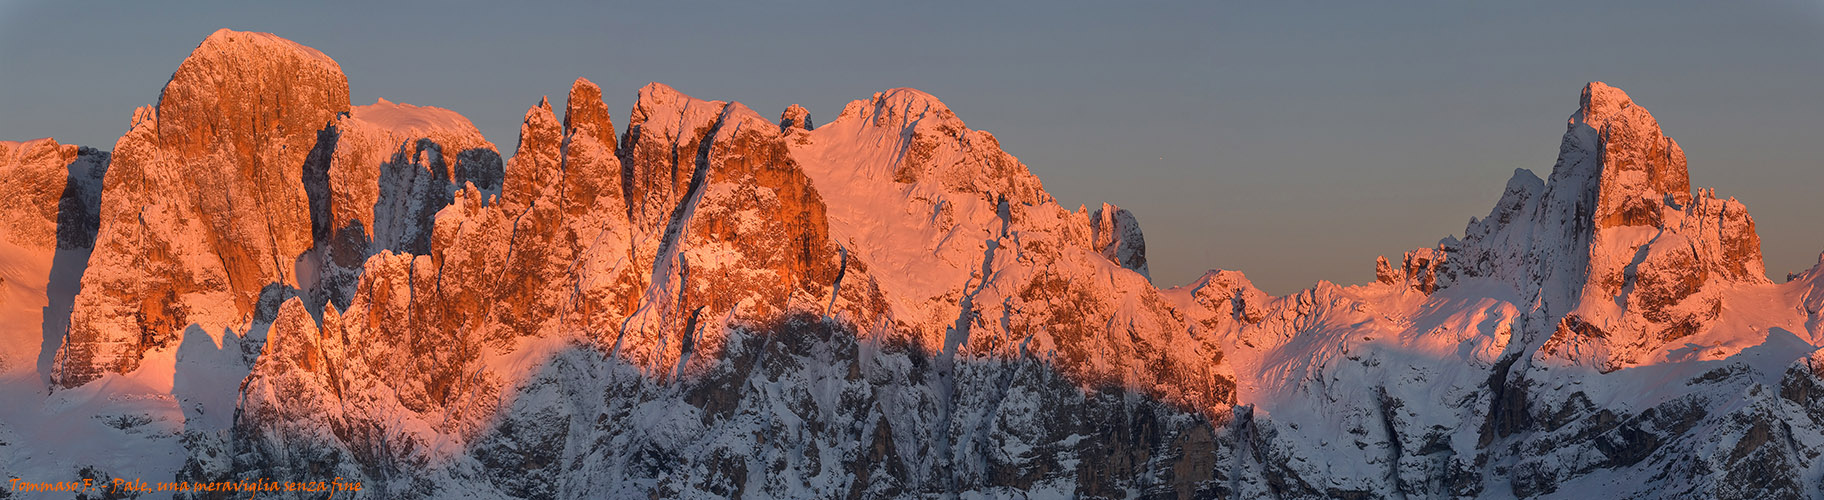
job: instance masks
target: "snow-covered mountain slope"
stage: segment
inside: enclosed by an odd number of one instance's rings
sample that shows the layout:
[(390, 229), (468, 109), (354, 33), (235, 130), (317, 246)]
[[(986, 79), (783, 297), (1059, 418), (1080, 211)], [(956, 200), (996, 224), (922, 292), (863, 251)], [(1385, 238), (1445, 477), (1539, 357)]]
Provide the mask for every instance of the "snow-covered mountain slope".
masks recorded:
[(510, 160), (454, 111), (384, 101), (351, 107), (340, 67), (319, 52), (270, 35), (221, 30), (202, 43), (109, 155), (46, 141), (1, 144), (8, 187), (0, 261), (7, 346), (0, 414), (0, 475), (38, 482), (76, 479), (352, 481), (379, 498), (843, 497), (1092, 498), (1690, 497), (1815, 499), (1824, 495), (1824, 264), (1777, 285), (1764, 277), (1753, 223), (1741, 203), (1691, 189), (1682, 151), (1620, 90), (1592, 82), (1568, 123), (1558, 161), (1547, 180), (1519, 170), (1487, 218), (1472, 221), (1464, 237), (1376, 261), (1377, 282), (1268, 296), (1237, 271), (1212, 271), (1190, 285), (1162, 290), (1149, 283), (1139, 216), (1115, 206), (1061, 208), (1029, 168), (925, 92), (895, 88), (855, 102), (820, 127), (800, 105), (771, 120), (737, 102), (701, 100), (656, 82), (640, 89), (625, 129), (617, 129), (596, 85), (579, 78), (560, 111), (544, 98), (527, 110)]

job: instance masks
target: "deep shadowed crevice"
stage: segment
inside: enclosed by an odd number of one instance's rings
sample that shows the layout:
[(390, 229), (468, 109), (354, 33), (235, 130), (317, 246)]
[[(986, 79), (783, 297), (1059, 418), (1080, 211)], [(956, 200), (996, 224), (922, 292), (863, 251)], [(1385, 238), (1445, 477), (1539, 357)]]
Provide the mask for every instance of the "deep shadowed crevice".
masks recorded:
[[(333, 257), (333, 213), (329, 171), (340, 134), (333, 121), (317, 132), (317, 139), (301, 167), (301, 182), (306, 192), (311, 224), (312, 248), (294, 259), (294, 271), (309, 311), (315, 316), (321, 314), (322, 306), (334, 294), (333, 275), (327, 262)], [(261, 309), (265, 309), (271, 285), (261, 293)]]
[(1489, 411), (1479, 433), (1478, 448), (1485, 448), (1498, 437), (1504, 438), (1519, 433), (1531, 426), (1531, 415), (1526, 407), (1528, 382), (1523, 378), (1510, 384), (1508, 375), (1514, 364), (1522, 359), (1522, 354), (1516, 353), (1507, 356), (1497, 362), (1486, 383), (1490, 394)]
[(328, 172), (339, 137), (339, 132), (336, 126), (332, 123), (317, 132), (317, 140), (302, 166), (301, 180), (307, 195), (312, 231), (313, 242), (319, 248), (328, 241), (332, 232), (331, 221), (331, 197)]
[[(630, 124), (627, 130), (621, 137), (615, 153), (621, 165), (620, 180), (623, 196), (629, 197), (633, 194), (634, 174), (634, 163), (631, 157), (634, 143), (639, 140), (641, 132), (641, 126), (637, 124)], [(634, 200), (628, 198), (626, 204), (628, 221), (634, 220), (635, 206)]]
[(383, 250), (422, 255), (429, 254), (435, 213), (451, 203), (454, 192), (442, 160), (441, 147), (428, 139), (422, 139), (411, 145), (401, 144), (389, 161), (379, 165), (378, 194), (372, 210), (374, 221), (372, 246), (360, 250), (361, 257)]
[[(716, 139), (728, 116), (728, 110), (725, 106), (716, 120), (701, 137), (696, 154), (694, 168), (687, 190), (680, 196), (667, 221), (658, 255), (663, 256), (671, 255), (684, 237), (686, 224), (691, 217), (700, 198), (710, 170), (710, 158)], [(674, 157), (673, 163), (674, 175), (678, 164)], [(654, 277), (661, 275), (655, 265)], [(658, 262), (665, 262), (661, 257)]]
[(75, 296), (80, 292), (81, 280), (98, 234), (101, 196), (103, 181), (111, 159), (111, 153), (81, 146), (76, 160), (66, 166), (67, 175), (65, 186), (59, 201), (56, 225), (56, 248), (46, 288), (47, 303), (42, 314), (42, 341), (36, 367), (41, 379), (48, 383), (56, 354), (66, 336)]
[(66, 167), (67, 173), (66, 183), (60, 199), (57, 220), (57, 248), (93, 248), (99, 229), (99, 208), (104, 177), (110, 161), (110, 153), (87, 147), (80, 147), (77, 159)]

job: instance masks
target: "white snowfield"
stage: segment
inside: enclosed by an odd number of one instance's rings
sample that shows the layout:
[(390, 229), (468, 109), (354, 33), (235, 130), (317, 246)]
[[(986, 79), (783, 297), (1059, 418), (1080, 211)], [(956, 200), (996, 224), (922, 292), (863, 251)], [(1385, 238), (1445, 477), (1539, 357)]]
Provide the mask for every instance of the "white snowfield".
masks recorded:
[[(1741, 202), (1691, 187), (1682, 151), (1627, 94), (1596, 81), (1585, 88), (1548, 176), (1517, 169), (1490, 213), (1457, 237), (1377, 262), (1377, 282), (1350, 287), (1327, 282), (1274, 298), (1236, 271), (1214, 270), (1186, 286), (1160, 290), (1148, 280), (1140, 216), (1110, 204), (1066, 210), (987, 132), (972, 130), (933, 95), (899, 88), (856, 101), (820, 127), (797, 105), (772, 122), (740, 103), (700, 100), (658, 83), (643, 88), (624, 128), (616, 128), (595, 84), (579, 79), (560, 110), (545, 99), (527, 111), (516, 151), (507, 160), (463, 117), (446, 109), (388, 102), (349, 106), (346, 79), (328, 56), (271, 35), (221, 30), (203, 42), (111, 155), (45, 140), (0, 145), (0, 222), (0, 478), (35, 481), (358, 481), (369, 498), (1824, 498), (1824, 263), (1779, 284), (1766, 278), (1752, 219)], [(283, 113), (262, 116), (247, 103), (271, 98), (294, 104)]]

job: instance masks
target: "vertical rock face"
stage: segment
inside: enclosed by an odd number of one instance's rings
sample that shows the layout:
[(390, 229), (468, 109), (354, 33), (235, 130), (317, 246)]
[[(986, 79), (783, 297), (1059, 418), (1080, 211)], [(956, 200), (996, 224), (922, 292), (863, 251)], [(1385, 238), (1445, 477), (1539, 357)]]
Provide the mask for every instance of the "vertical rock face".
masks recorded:
[(1578, 112), (1571, 117), (1568, 137), (1575, 138), (1575, 147), (1598, 156), (1601, 168), (1597, 189), (1598, 197), (1593, 218), (1598, 229), (1625, 226), (1659, 226), (1661, 206), (1684, 206), (1690, 202), (1691, 194), (1684, 153), (1676, 142), (1662, 134), (1657, 122), (1645, 109), (1638, 106), (1622, 91), (1601, 82), (1593, 82), (1584, 87)]
[(1128, 211), (1112, 205), (1105, 203), (1101, 207), (1090, 215), (1092, 221), (1092, 247), (1100, 250), (1102, 255), (1118, 265), (1133, 270), (1150, 279), (1145, 253), (1145, 241), (1136, 218)]
[(601, 337), (617, 336), (623, 321), (637, 306), (646, 282), (646, 274), (632, 262), (633, 226), (629, 220), (629, 199), (624, 190), (624, 166), (616, 154), (616, 130), (598, 87), (586, 79), (578, 78), (569, 94), (564, 119), (564, 174), (561, 204), (569, 237), (564, 240), (574, 258), (571, 281), (565, 287), (575, 294), (572, 322)]
[(312, 248), (310, 209), (302, 175), (306, 158), (316, 146), (319, 130), (349, 108), (347, 83), (337, 64), (319, 52), (272, 35), (221, 30), (204, 40), (165, 85), (158, 107), (138, 110), (130, 132), (119, 141), (103, 195), (98, 241), (72, 315), (71, 329), (58, 360), (55, 379), (64, 387), (79, 385), (110, 371), (132, 371), (145, 349), (167, 345), (186, 324), (199, 323), (212, 330), (250, 320), (262, 290), (271, 285), (296, 287), (298, 283), (297, 258)]
[(328, 167), (329, 231), (363, 231), (359, 236), (370, 241), (371, 248), (350, 249), (346, 257), (360, 259), (384, 249), (422, 254), (428, 253), (431, 217), (466, 183), (474, 183), (478, 189), (499, 193), (502, 167), (494, 145), (482, 137), (469, 120), (449, 110), (393, 103), (381, 98), (374, 104), (354, 107), (334, 124), (334, 153)]
[(713, 135), (726, 103), (719, 101), (703, 101), (689, 97), (664, 84), (652, 83), (640, 89), (619, 155), (624, 163), (624, 187), (630, 201), (630, 217), (637, 231), (645, 235), (662, 232), (674, 209), (686, 193), (703, 156), (703, 139)]
[[(1730, 281), (1765, 282), (1758, 237), (1744, 207), (1733, 200), (1716, 200), (1713, 192), (1702, 192), (1693, 200), (1684, 154), (1675, 141), (1662, 135), (1655, 119), (1620, 90), (1595, 81), (1585, 88), (1581, 109), (1572, 117), (1567, 139), (1571, 147), (1600, 162), (1594, 210), (1590, 215), (1593, 229), (1590, 282), (1609, 295), (1618, 295), (1632, 282), (1625, 267), (1633, 262), (1635, 255), (1610, 255), (1648, 246), (1649, 267), (1677, 266), (1698, 274), (1694, 281), (1706, 281), (1701, 273), (1719, 272)], [(1681, 256), (1667, 254), (1667, 246), (1642, 240), (1627, 227), (1653, 228), (1656, 237), (1670, 233), (1692, 240), (1689, 244), (1701, 249)], [(1677, 300), (1689, 295), (1649, 285), (1651, 289), (1676, 295), (1660, 300)]]
[(598, 86), (585, 78), (578, 78), (569, 93), (563, 123), (566, 134), (572, 136), (579, 134), (585, 135), (599, 145), (611, 151), (616, 149), (615, 129), (609, 110), (602, 100), (602, 93)]
[(522, 210), (556, 192), (563, 174), (563, 165), (559, 156), (564, 130), (558, 121), (547, 99), (541, 99), (538, 105), (528, 110), (522, 123), (520, 143), (507, 167), (503, 187), (502, 197), (503, 201)]
[(380, 99), (372, 105), (356, 106), (318, 134), (320, 144), (306, 162), (304, 181), (310, 195), (316, 251), (299, 263), (307, 268), (314, 261), (319, 272), (300, 286), (309, 290), (309, 308), (319, 308), (324, 302), (347, 308), (368, 256), (387, 250), (421, 255), (430, 253), (435, 214), (450, 203), (455, 194), (471, 183), (483, 194), (500, 194), (504, 166), (497, 151), (466, 118), (446, 109), (395, 103)]
[[(1065, 211), (1024, 165), (927, 93), (900, 88), (850, 103), (838, 118), (815, 129), (797, 105), (772, 122), (739, 103), (699, 100), (657, 83), (641, 89), (625, 134), (618, 137), (598, 87), (577, 79), (560, 116), (546, 99), (526, 111), (512, 160), (505, 162), (466, 119), (446, 110), (385, 102), (349, 108), (333, 61), (273, 36), (222, 31), (210, 37), (174, 77), (157, 109), (140, 109), (114, 156), (43, 141), (0, 144), (1, 183), (7, 183), (0, 290), (15, 298), (13, 252), (85, 247), (81, 229), (100, 203), (100, 234), (54, 375), (66, 387), (144, 363), (172, 363), (62, 395), (160, 401), (146, 413), (101, 415), (90, 405), (44, 405), (48, 423), (102, 421), (103, 436), (166, 446), (185, 461), (164, 469), (180, 480), (359, 481), (378, 498), (895, 497), (1392, 498), (1585, 496), (1794, 498), (1817, 494), (1824, 437), (1824, 271), (1813, 269), (1776, 286), (1763, 278), (1753, 223), (1740, 203), (1690, 189), (1679, 148), (1621, 91), (1593, 82), (1570, 121), (1550, 180), (1517, 170), (1489, 217), (1472, 221), (1463, 238), (1377, 260), (1377, 283), (1347, 287), (1325, 282), (1286, 297), (1268, 296), (1237, 271), (1212, 271), (1187, 286), (1161, 290), (1147, 281), (1144, 242), (1135, 215), (1114, 205)], [(1, 421), (0, 464), (71, 460), (33, 419)], [(199, 367), (220, 327), (247, 333), (227, 371)], [(234, 409), (196, 403), (195, 380), (211, 380)], [(123, 393), (149, 378), (172, 393)], [(183, 425), (155, 433), (135, 418)], [(86, 187), (107, 171), (104, 196)]]
[(1406, 252), (1399, 268), (1395, 268), (1384, 256), (1377, 257), (1376, 270), (1377, 283), (1400, 285), (1425, 294), (1431, 294), (1438, 289), (1438, 268), (1446, 262), (1447, 254), (1437, 249), (1422, 248)]

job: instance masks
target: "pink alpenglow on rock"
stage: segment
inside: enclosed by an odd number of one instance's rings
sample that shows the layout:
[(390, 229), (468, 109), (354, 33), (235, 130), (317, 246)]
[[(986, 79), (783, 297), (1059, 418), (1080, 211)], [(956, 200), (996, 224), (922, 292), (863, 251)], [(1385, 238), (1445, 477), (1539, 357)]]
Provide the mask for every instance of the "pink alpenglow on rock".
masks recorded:
[(0, 461), (11, 475), (217, 482), (256, 479), (358, 483), (374, 498), (893, 498), (908, 497), (1071, 498), (1818, 497), (1824, 423), (1824, 272), (1815, 267), (1778, 284), (1766, 279), (1754, 223), (1742, 203), (1691, 186), (1684, 153), (1626, 93), (1596, 81), (1585, 88), (1548, 177), (1517, 169), (1486, 217), (1471, 220), (1463, 235), (1375, 261), (1375, 282), (1350, 287), (1325, 281), (1284, 297), (1265, 294), (1240, 271), (1214, 269), (1182, 287), (1154, 286), (1137, 214), (1111, 204), (1067, 210), (989, 132), (971, 129), (936, 96), (902, 87), (851, 102), (819, 127), (795, 104), (773, 121), (738, 102), (702, 100), (656, 82), (642, 88), (621, 130), (594, 82), (576, 78), (561, 108), (531, 98), (509, 159), (454, 110), (386, 101), (351, 107), (340, 66), (319, 52), (269, 34), (219, 31), (178, 67), (155, 107), (140, 108), (112, 154), (45, 140), (0, 143), (0, 337)]

